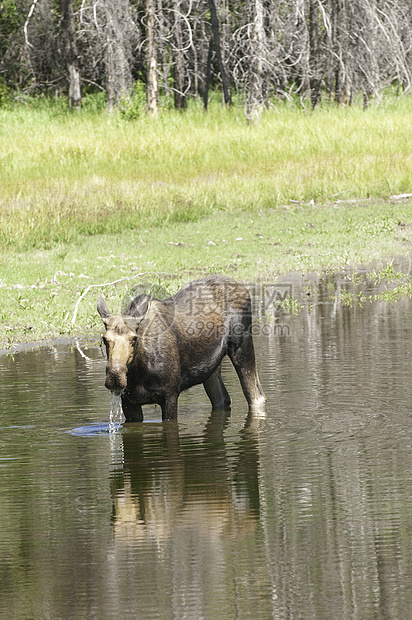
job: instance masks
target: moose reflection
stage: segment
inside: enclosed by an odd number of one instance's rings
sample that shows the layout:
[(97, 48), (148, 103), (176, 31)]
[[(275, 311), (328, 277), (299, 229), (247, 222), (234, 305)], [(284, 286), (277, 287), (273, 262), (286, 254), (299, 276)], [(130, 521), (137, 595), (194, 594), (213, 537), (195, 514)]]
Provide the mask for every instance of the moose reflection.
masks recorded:
[(163, 420), (177, 418), (177, 404), (179, 393), (202, 382), (214, 409), (229, 407), (231, 400), (222, 380), (220, 369), (222, 359), (228, 354), (236, 370), (250, 411), (264, 412), (265, 398), (257, 373), (252, 335), (252, 315), (250, 294), (243, 285), (226, 277), (211, 276), (185, 285), (176, 295), (162, 301), (153, 298), (148, 295), (140, 295), (132, 300), (122, 315), (112, 316), (102, 295), (96, 306), (106, 328), (103, 339), (107, 352), (106, 387), (113, 392), (121, 393), (123, 411), (127, 421), (143, 421), (142, 405), (155, 403), (161, 406)]
[(249, 425), (241, 432), (235, 446), (231, 444), (231, 449), (236, 451), (235, 465), (224, 439), (224, 431), (229, 415), (227, 411), (213, 411), (203, 433), (202, 441), (190, 435), (179, 436), (179, 427), (175, 425), (145, 425), (129, 428), (122, 435), (123, 459), (121, 469), (115, 464), (112, 476), (113, 522), (115, 540), (133, 543), (137, 540), (153, 541), (157, 544), (171, 539), (178, 523), (189, 535), (210, 537), (212, 532), (216, 541), (229, 534), (241, 538), (254, 530), (259, 519), (259, 493), (258, 482), (259, 454), (256, 429)]

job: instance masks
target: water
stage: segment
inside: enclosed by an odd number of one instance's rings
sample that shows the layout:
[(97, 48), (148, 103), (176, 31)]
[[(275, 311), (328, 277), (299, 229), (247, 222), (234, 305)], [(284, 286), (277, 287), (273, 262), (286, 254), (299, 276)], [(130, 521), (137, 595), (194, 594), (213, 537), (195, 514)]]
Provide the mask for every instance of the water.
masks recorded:
[(115, 433), (119, 428), (122, 423), (124, 418), (123, 413), (120, 394), (116, 393), (111, 393), (110, 398), (109, 426), (109, 433)]
[(231, 414), (211, 411), (201, 385), (180, 396), (178, 423), (162, 423), (159, 407), (147, 407), (144, 424), (124, 425), (108, 417), (112, 406), (104, 384), (104, 361), (99, 347), (83, 351), (62, 345), (0, 357), (0, 618), (5, 619), (214, 619), (403, 619), (412, 617), (412, 303), (408, 298), (392, 305), (376, 302), (350, 308), (343, 307), (336, 296), (342, 284), (331, 279), (319, 283), (300, 316), (280, 319), (288, 329), (255, 338), (260, 374), (268, 399), (267, 420), (250, 421), (234, 370), (226, 363), (222, 373), (234, 403)]

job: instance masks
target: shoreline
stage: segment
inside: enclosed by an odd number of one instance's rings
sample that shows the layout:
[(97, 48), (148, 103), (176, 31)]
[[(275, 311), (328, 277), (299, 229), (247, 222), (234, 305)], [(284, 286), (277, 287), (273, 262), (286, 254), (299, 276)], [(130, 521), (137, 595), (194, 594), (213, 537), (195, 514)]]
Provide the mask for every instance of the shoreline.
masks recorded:
[[(350, 287), (355, 284), (360, 285), (367, 283), (369, 278), (382, 285), (382, 294), (373, 299), (364, 297), (364, 301), (396, 302), (404, 298), (412, 296), (412, 258), (398, 256), (390, 259), (385, 258), (377, 259), (368, 264), (364, 263), (341, 270), (325, 270), (321, 272), (309, 272), (305, 274), (296, 271), (277, 275), (272, 282), (256, 279), (243, 282), (250, 288), (255, 287), (255, 295), (259, 293), (261, 286), (278, 288), (281, 300), (277, 310), (286, 317), (299, 314), (303, 309), (317, 304), (318, 293), (317, 288), (322, 283), (327, 284), (333, 282), (336, 287), (334, 291), (335, 300), (331, 292), (331, 303), (338, 301), (344, 305), (351, 306), (361, 302), (359, 297), (350, 293), (341, 298), (340, 287)], [(4, 347), (4, 342), (0, 342), (0, 355), (11, 355), (41, 349), (65, 347), (69, 346), (76, 347), (82, 357), (89, 359), (86, 353), (89, 347), (95, 348), (99, 341), (100, 321), (96, 315), (97, 323), (87, 331), (80, 329), (76, 332), (37, 340), (26, 340), (9, 342), (8, 347)], [(254, 309), (254, 319), (258, 321), (263, 318)], [(400, 282), (407, 285), (399, 292), (397, 286)], [(275, 326), (275, 319), (273, 315), (271, 319)], [(172, 280), (177, 274), (171, 274)]]
[(348, 201), (323, 205), (298, 204), (268, 209), (221, 211), (208, 215), (194, 222), (171, 222), (160, 227), (128, 230), (121, 233), (84, 236), (72, 243), (56, 244), (50, 248), (3, 251), (0, 267), (0, 349), (10, 349), (17, 343), (46, 341), (90, 333), (101, 328), (95, 305), (99, 294), (103, 292), (113, 312), (119, 312), (134, 295), (143, 292), (162, 298), (173, 294), (184, 284), (210, 273), (221, 273), (245, 282), (276, 282), (285, 277), (300, 277), (315, 273), (317, 278), (327, 273), (354, 272), (377, 265), (381, 268), (401, 260), (409, 271), (412, 254), (412, 199), (398, 201), (370, 200)]

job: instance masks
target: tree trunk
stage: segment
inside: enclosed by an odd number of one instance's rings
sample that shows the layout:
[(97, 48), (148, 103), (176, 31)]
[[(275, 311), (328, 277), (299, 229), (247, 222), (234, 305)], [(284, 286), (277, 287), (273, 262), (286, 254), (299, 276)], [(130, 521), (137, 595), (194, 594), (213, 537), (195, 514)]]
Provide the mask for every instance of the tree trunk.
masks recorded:
[(69, 105), (72, 107), (81, 107), (81, 101), (80, 74), (76, 38), (73, 4), (73, 0), (61, 0), (62, 29), (64, 38), (64, 50), (65, 60), (68, 71), (69, 93)]
[(209, 90), (211, 79), (211, 68), (213, 49), (213, 38), (211, 38), (209, 44), (209, 48), (208, 50), (207, 61), (205, 79), (205, 83), (203, 96), (204, 110), (207, 111), (208, 103), (208, 98)]
[[(279, 8), (279, 0), (264, 0), (263, 4), (264, 12), (264, 28), (266, 49), (266, 53), (270, 59), (274, 59), (278, 57), (277, 43), (275, 34), (276, 30)], [(265, 76), (263, 86), (263, 96), (265, 103), (268, 103), (271, 91), (276, 90), (278, 81), (270, 70), (265, 71)]]
[(155, 26), (155, 0), (146, 0), (146, 44), (147, 80), (147, 110), (150, 115), (156, 115), (158, 112), (158, 99), (159, 95), (157, 69), (157, 52)]
[(230, 106), (232, 105), (230, 85), (226, 69), (223, 60), (220, 35), (219, 23), (215, 1), (216, 0), (209, 0), (209, 5), (211, 16), (211, 23), (217, 58), (222, 79), (222, 83), (224, 100), (224, 104)]
[(263, 89), (264, 91), (264, 61), (266, 49), (266, 39), (264, 27), (264, 8), (261, 0), (251, 0), (250, 13), (252, 20), (250, 43), (249, 77), (248, 78), (246, 106), (246, 118), (249, 123), (253, 121), (255, 115), (259, 115), (264, 104)]
[(367, 26), (365, 34), (365, 40), (369, 58), (368, 57), (367, 67), (364, 67), (365, 80), (363, 106), (364, 104), (364, 109), (368, 108), (370, 99), (377, 91), (379, 80), (379, 68), (377, 62), (378, 53), (377, 49), (378, 29), (377, 8), (377, 4), (376, 0), (369, 0), (369, 1), (366, 7), (367, 19)]
[(339, 104), (346, 104), (351, 95), (350, 88), (350, 81), (348, 55), (349, 36), (348, 27), (348, 17), (347, 13), (346, 0), (333, 0), (333, 15), (334, 27), (335, 53), (337, 60), (335, 75), (335, 101)]
[(174, 20), (174, 63), (173, 67), (174, 85), (174, 96), (175, 108), (179, 110), (186, 109), (187, 105), (185, 90), (185, 69), (183, 53), (182, 22), (180, 11), (180, 5), (179, 0), (173, 0)]
[(321, 69), (320, 65), (321, 61), (319, 51), (319, 38), (318, 15), (318, 0), (309, 0), (309, 49), (310, 89), (310, 95), (313, 109), (320, 102), (321, 96)]
[(167, 38), (167, 22), (163, 8), (163, 0), (157, 0), (158, 32), (158, 41), (160, 42), (158, 46), (159, 62), (162, 79), (162, 86), (164, 90), (164, 95), (168, 100), (171, 95), (171, 88), (169, 82), (170, 71), (172, 66), (172, 63), (165, 42)]
[(132, 48), (128, 29), (130, 22), (130, 5), (129, 0), (101, 0), (100, 6), (101, 10), (100, 40), (103, 47), (103, 53), (105, 72), (105, 80), (107, 100), (109, 111), (130, 96), (133, 80), (130, 66), (132, 54)]

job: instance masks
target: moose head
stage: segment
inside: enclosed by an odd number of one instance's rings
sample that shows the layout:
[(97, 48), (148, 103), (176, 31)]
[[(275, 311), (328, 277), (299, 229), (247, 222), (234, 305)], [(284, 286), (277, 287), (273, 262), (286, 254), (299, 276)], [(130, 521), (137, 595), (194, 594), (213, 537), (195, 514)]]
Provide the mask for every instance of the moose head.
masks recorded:
[(132, 310), (139, 316), (132, 316), (128, 314), (122, 315), (112, 315), (108, 309), (104, 296), (100, 295), (97, 306), (97, 309), (101, 317), (106, 330), (102, 338), (107, 354), (107, 361), (105, 387), (113, 392), (122, 393), (125, 389), (127, 385), (127, 377), (128, 367), (132, 360), (134, 355), (137, 342), (137, 331), (140, 324), (149, 305), (150, 297), (146, 295), (141, 295), (140, 305), (133, 300), (134, 307), (127, 310)]

